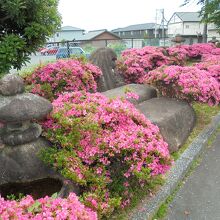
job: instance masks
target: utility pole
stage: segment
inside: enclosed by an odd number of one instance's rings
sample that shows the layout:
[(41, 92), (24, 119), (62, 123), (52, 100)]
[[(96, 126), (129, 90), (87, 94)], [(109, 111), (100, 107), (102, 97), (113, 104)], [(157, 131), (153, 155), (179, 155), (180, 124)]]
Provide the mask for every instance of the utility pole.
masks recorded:
[(155, 26), (155, 40), (157, 37), (157, 26), (158, 14), (158, 10), (156, 8), (156, 13)]
[(161, 9), (162, 17), (162, 22), (161, 20), (162, 26), (162, 36), (163, 42), (163, 46), (165, 46), (165, 26), (164, 22), (165, 20), (164, 13), (164, 9)]
[[(164, 9), (156, 9), (156, 15), (155, 30), (155, 38), (157, 38), (157, 32), (158, 27), (157, 23), (159, 19), (160, 20), (159, 29), (163, 28), (162, 29), (162, 33), (161, 38), (163, 39), (163, 46), (165, 46), (165, 22), (166, 20), (164, 14)], [(159, 39), (160, 37), (161, 36), (158, 36)]]
[[(203, 38), (202, 36), (203, 40), (202, 38), (203, 43), (207, 43), (207, 35), (208, 27), (207, 29), (208, 24), (206, 23), (204, 23), (203, 34)], [(206, 7), (209, 2), (209, 0), (205, 0), (205, 1), (204, 5), (205, 3), (204, 7), (206, 11)], [(205, 18), (204, 16), (205, 20), (207, 18), (207, 14), (205, 12)]]

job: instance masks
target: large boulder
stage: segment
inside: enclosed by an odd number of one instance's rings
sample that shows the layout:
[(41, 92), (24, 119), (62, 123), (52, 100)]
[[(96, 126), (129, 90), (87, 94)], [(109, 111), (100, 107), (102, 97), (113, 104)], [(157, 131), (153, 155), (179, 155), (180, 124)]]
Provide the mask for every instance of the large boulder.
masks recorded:
[(158, 98), (154, 98), (141, 103), (135, 106), (152, 122), (157, 125), (160, 129), (162, 135), (169, 145), (169, 149), (171, 153), (176, 151), (182, 146), (192, 130), (195, 124), (196, 117), (193, 109), (188, 103), (175, 99), (173, 99), (162, 97)]
[(147, 85), (137, 84), (129, 84), (116, 88), (112, 89), (102, 93), (104, 95), (110, 98), (121, 97), (126, 97), (126, 91), (130, 91), (138, 95), (139, 97), (139, 99), (137, 100), (132, 98), (128, 99), (128, 100), (134, 104), (138, 104), (139, 103), (147, 100), (153, 98), (157, 97), (157, 93), (156, 89), (151, 86)]

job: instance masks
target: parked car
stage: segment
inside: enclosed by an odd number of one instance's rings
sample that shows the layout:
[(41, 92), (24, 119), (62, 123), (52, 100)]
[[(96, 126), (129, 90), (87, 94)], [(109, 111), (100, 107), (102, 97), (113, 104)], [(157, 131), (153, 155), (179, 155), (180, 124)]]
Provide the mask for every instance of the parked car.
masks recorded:
[(68, 47), (70, 48), (64, 47), (60, 47), (57, 52), (56, 55), (56, 59), (69, 58), (67, 57), (74, 56), (81, 56), (83, 55), (87, 57), (88, 58), (90, 54), (86, 53), (81, 47)]
[(41, 55), (55, 55), (57, 52), (59, 48), (58, 46), (53, 46), (43, 49), (40, 51)]

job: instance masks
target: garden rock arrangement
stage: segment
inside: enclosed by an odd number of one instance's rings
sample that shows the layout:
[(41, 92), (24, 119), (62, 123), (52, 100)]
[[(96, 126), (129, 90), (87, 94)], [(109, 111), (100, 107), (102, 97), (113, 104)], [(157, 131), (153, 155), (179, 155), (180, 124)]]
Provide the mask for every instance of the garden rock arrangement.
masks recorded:
[[(17, 75), (13, 74), (9, 74), (0, 79), (0, 121), (4, 125), (1, 132), (1, 137), (3, 145), (2, 149), (0, 151), (0, 194), (4, 195), (6, 190), (8, 195), (25, 188), (29, 189), (28, 183), (39, 181), (41, 181), (39, 184), (46, 184), (47, 181), (52, 182), (53, 179), (57, 179), (55, 184), (55, 192), (60, 190), (62, 187), (62, 177), (45, 165), (38, 157), (38, 153), (43, 149), (49, 147), (49, 142), (39, 137), (42, 130), (40, 125), (31, 121), (43, 119), (52, 109), (52, 104), (45, 99), (36, 95), (29, 93), (24, 93), (24, 85), (22, 79)], [(51, 183), (49, 188), (53, 188), (53, 184)], [(62, 193), (65, 194), (64, 189), (62, 189)], [(16, 188), (15, 184), (19, 184)], [(10, 189), (10, 184), (13, 189)], [(46, 195), (49, 192), (45, 192)]]
[[(44, 139), (38, 137), (40, 133), (40, 127), (31, 121), (42, 118), (50, 110), (41, 108), (45, 100), (23, 92), (22, 83), (18, 78), (16, 82), (4, 77), (0, 84), (0, 90), (4, 92), (12, 84), (21, 86), (13, 86), (14, 92), (1, 93), (0, 122), (4, 124), (4, 130), (2, 135), (5, 145), (0, 152), (0, 170), (1, 174), (0, 193), (11, 194), (25, 188), (27, 193), (32, 195), (34, 199), (29, 196), (18, 202), (5, 200), (0, 197), (0, 206), (3, 206), (3, 214), (16, 217), (18, 213), (8, 213), (8, 207), (14, 210), (23, 209), (22, 216), (45, 216), (45, 214), (57, 215), (57, 212), (73, 217), (84, 216), (77, 211), (88, 211), (91, 215), (87, 219), (107, 218), (116, 209), (128, 206), (133, 196), (133, 190), (142, 187), (148, 188), (148, 183), (164, 174), (172, 167), (173, 159), (169, 152), (175, 152), (184, 142), (195, 124), (195, 114), (190, 104), (195, 102), (206, 103), (211, 106), (218, 105), (220, 101), (219, 76), (219, 61), (220, 49), (210, 44), (200, 45), (182, 45), (168, 48), (146, 47), (139, 49), (131, 49), (124, 51), (117, 63), (117, 70), (115, 70), (117, 56), (111, 49), (102, 48), (94, 52), (90, 59), (93, 64), (80, 59), (61, 60), (36, 68), (32, 74), (23, 76), (30, 91), (51, 101), (54, 109), (41, 124), (44, 131), (43, 135), (54, 145), (50, 148), (46, 147), (51, 145)], [(60, 177), (55, 171), (48, 168), (36, 156), (42, 147), (46, 149), (42, 155), (43, 161), (49, 164), (65, 177)], [(189, 67), (186, 62), (199, 58), (203, 62)], [(47, 194), (51, 196), (51, 192), (59, 192), (59, 196), (66, 196), (67, 198), (42, 197)], [(35, 191), (39, 188), (47, 190), (36, 193), (41, 198), (36, 201)], [(37, 214), (35, 209), (30, 213), (33, 204), (37, 204), (39, 208)], [(65, 212), (70, 205), (72, 211)], [(28, 200), (29, 206), (22, 207)], [(77, 184), (79, 190), (70, 180)], [(30, 185), (34, 192), (30, 193)], [(123, 81), (117, 71), (123, 76)], [(78, 204), (73, 209), (73, 203)], [(36, 111), (39, 106), (40, 114)], [(95, 92), (99, 90), (102, 94)], [(35, 116), (31, 117), (32, 112)]]

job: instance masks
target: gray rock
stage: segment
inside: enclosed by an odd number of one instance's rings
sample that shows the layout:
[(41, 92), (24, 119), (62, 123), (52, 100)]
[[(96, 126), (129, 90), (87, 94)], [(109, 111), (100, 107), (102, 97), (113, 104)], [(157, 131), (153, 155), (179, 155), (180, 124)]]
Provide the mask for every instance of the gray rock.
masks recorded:
[(102, 74), (104, 74), (98, 79), (97, 80), (97, 89), (99, 92), (103, 92), (108, 90), (111, 89), (116, 88), (125, 84), (123, 79), (119, 73), (115, 70), (116, 64), (117, 56), (113, 49), (105, 47), (106, 48), (100, 48), (94, 51), (89, 58), (90, 62), (97, 66), (102, 70)]
[(2, 135), (2, 139), (3, 143), (8, 145), (11, 146), (19, 145), (23, 144), (28, 143), (37, 139), (40, 135), (42, 131), (41, 126), (35, 123), (33, 124), (31, 124), (26, 130), (20, 131), (9, 132)]
[(7, 96), (10, 96), (25, 92), (24, 91), (24, 84), (23, 79), (19, 76), (15, 74), (6, 74), (0, 81), (0, 94)]
[[(43, 138), (39, 138), (35, 141), (27, 144), (15, 146), (14, 147), (6, 146), (4, 148), (0, 149), (0, 194), (5, 194), (5, 192), (1, 192), (2, 191), (7, 188), (7, 185), (12, 185), (13, 186), (17, 184), (26, 184), (46, 179), (48, 178), (61, 181), (62, 185), (59, 189), (62, 195), (64, 191), (66, 192), (67, 184), (66, 183), (67, 180), (58, 173), (53, 169), (45, 164), (39, 157), (39, 152), (44, 149), (50, 147), (50, 143)], [(68, 182), (71, 186), (68, 192), (72, 191), (78, 194), (79, 192), (79, 187), (75, 184), (71, 182), (71, 184)], [(68, 195), (65, 192), (64, 196)]]
[(193, 108), (187, 103), (183, 101), (167, 98), (162, 97), (158, 98), (154, 98), (141, 103), (136, 106), (151, 122), (157, 125), (160, 129), (162, 135), (169, 145), (170, 152), (174, 152), (178, 150), (182, 146), (192, 130), (195, 124), (196, 117)]
[(137, 104), (147, 100), (153, 98), (157, 97), (157, 90), (152, 87), (147, 85), (137, 84), (129, 84), (127, 85), (112, 89), (102, 93), (104, 95), (110, 98), (121, 97), (126, 97), (125, 91), (129, 89), (132, 92), (138, 95), (140, 99), (136, 100), (132, 98), (133, 99), (127, 99), (134, 104)]
[(7, 96), (1, 96), (0, 99), (0, 121), (5, 122), (17, 122), (35, 119), (41, 119), (47, 115), (51, 110), (52, 112), (52, 104), (47, 100), (37, 95), (35, 95), (30, 93), (26, 93), (24, 94), (20, 94), (13, 96), (5, 97)]

